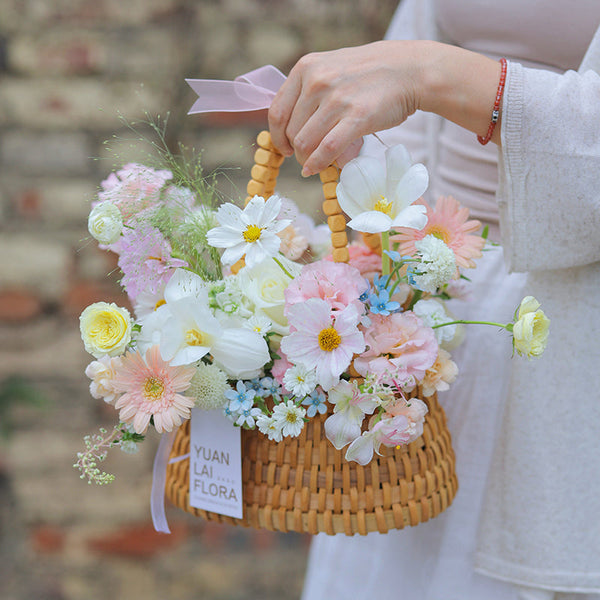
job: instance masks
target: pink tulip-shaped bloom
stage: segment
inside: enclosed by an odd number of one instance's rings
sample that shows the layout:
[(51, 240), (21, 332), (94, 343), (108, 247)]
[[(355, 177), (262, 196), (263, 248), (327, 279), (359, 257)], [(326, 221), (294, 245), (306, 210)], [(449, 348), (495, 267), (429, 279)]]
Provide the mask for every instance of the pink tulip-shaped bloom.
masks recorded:
[(434, 363), (438, 354), (438, 346), (433, 330), (425, 325), (411, 310), (401, 313), (394, 313), (388, 316), (376, 315), (371, 315), (371, 325), (365, 330), (365, 339), (368, 349), (360, 356), (355, 359), (354, 366), (361, 375), (366, 376), (369, 372), (382, 376), (384, 382), (390, 385), (395, 385), (399, 382), (406, 384), (411, 381), (415, 383), (421, 380), (427, 371)]
[(365, 347), (364, 337), (358, 328), (360, 315), (353, 304), (340, 311), (333, 311), (327, 301), (317, 298), (311, 298), (305, 302), (292, 305), (288, 310), (288, 318), (292, 333), (281, 340), (281, 348), (291, 362), (295, 364), (301, 364), (308, 368), (316, 370), (318, 384), (327, 392), (339, 381), (339, 377), (349, 365), (354, 354), (362, 352)]
[(113, 389), (124, 394), (115, 402), (115, 408), (120, 410), (119, 418), (126, 423), (131, 423), (136, 433), (143, 434), (147, 429), (152, 417), (156, 430), (160, 433), (171, 431), (191, 416), (191, 409), (194, 405), (194, 400), (179, 393), (187, 390), (196, 371), (192, 366), (172, 366), (162, 359), (158, 344), (148, 349), (144, 358), (139, 351), (129, 352), (121, 358), (113, 383)]
[(358, 270), (344, 263), (336, 263), (325, 260), (321, 260), (304, 266), (299, 276), (293, 279), (285, 291), (286, 306), (284, 313), (289, 318), (290, 307), (298, 303), (302, 303), (311, 298), (318, 298), (325, 301), (332, 309), (342, 310), (353, 303), (358, 311), (365, 310), (359, 299), (360, 295), (365, 291), (366, 285), (365, 281)]

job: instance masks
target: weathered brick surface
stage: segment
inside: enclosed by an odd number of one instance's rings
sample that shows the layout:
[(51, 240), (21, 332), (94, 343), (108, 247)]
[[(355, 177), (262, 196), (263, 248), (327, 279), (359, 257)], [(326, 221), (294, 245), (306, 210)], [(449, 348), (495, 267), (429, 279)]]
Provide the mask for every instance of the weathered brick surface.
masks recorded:
[[(256, 132), (266, 126), (265, 114), (185, 116), (195, 97), (183, 78), (231, 78), (270, 62), (286, 73), (303, 53), (365, 43), (381, 37), (398, 0), (33, 0), (0, 0), (0, 317), (0, 402), (12, 402), (0, 416), (12, 434), (7, 440), (0, 439), (0, 577), (3, 600), (137, 598), (204, 598), (237, 600), (298, 598), (306, 559), (306, 537), (245, 530), (204, 523), (170, 507), (166, 512), (178, 535), (163, 548), (149, 532), (149, 495), (153, 455), (159, 438), (150, 436), (139, 455), (127, 456), (118, 452), (106, 462), (106, 469), (117, 474), (116, 483), (99, 489), (82, 483), (71, 467), (84, 435), (114, 422), (114, 409), (90, 397), (84, 370), (92, 358), (84, 351), (78, 329), (78, 314), (91, 302), (102, 299), (128, 306), (114, 273), (115, 257), (99, 250), (85, 229), (89, 206), (102, 178), (128, 160), (144, 161), (145, 151), (120, 119), (137, 120), (147, 111), (151, 116), (171, 112), (169, 138), (203, 150), (206, 169), (226, 168), (221, 188), (228, 197), (244, 196)], [(322, 197), (318, 178), (303, 180), (292, 158), (283, 164), (279, 189), (316, 214)], [(40, 390), (46, 402), (40, 409), (11, 394), (10, 380), (16, 375)]]

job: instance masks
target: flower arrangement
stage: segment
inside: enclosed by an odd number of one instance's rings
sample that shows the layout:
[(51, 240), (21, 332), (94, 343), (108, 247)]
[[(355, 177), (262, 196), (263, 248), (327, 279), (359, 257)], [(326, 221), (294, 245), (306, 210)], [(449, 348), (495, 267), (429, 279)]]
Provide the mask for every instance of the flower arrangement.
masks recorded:
[[(381, 235), (381, 254), (358, 241), (349, 244), (349, 263), (335, 263), (328, 254), (328, 229), (302, 213), (294, 202), (278, 195), (251, 198), (245, 207), (216, 201), (216, 194), (197, 168), (158, 169), (129, 163), (103, 181), (89, 218), (89, 233), (106, 249), (117, 253), (122, 285), (131, 301), (134, 316), (125, 308), (99, 301), (86, 308), (79, 319), (85, 348), (95, 359), (86, 369), (92, 396), (115, 406), (119, 421), (112, 430), (88, 437), (75, 465), (89, 482), (108, 483), (113, 477), (98, 467), (111, 446), (132, 452), (151, 425), (159, 433), (171, 431), (190, 417), (192, 408), (222, 411), (237, 428), (256, 429), (275, 442), (299, 435), (308, 419), (327, 414), (324, 433), (337, 450), (347, 447), (345, 459), (366, 465), (382, 446), (404, 446), (421, 436), (428, 408), (423, 399), (448, 388), (459, 372), (449, 353), (463, 322), (451, 319), (443, 303), (460, 293), (461, 270), (474, 267), (486, 244), (485, 236), (476, 233), (481, 227), (453, 197), (440, 198), (433, 208), (421, 200), (429, 182), (426, 167), (412, 163), (405, 147), (388, 148), (385, 165), (370, 157), (357, 157), (343, 168), (337, 190), (338, 201), (354, 231)], [(514, 349), (521, 355), (538, 356), (545, 348), (549, 322), (535, 299), (525, 298), (510, 324), (492, 323), (512, 333)], [(417, 397), (408, 397), (417, 388)]]

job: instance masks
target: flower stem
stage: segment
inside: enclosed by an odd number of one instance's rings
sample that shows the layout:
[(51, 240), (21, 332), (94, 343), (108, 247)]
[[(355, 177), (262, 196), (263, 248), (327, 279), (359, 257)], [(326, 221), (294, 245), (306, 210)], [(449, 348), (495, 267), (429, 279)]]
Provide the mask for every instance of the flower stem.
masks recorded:
[(290, 273), (284, 266), (280, 260), (276, 257), (273, 257), (273, 259), (283, 271), (290, 279), (293, 279), (293, 277)]
[(384, 276), (390, 274), (390, 259), (385, 251), (389, 251), (389, 231), (381, 232), (381, 238), (382, 260), (382, 275)]
[(433, 329), (449, 325), (462, 324), (481, 324), (495, 326), (511, 331), (513, 323), (506, 324), (494, 322), (484, 321), (455, 320), (450, 322), (439, 323), (431, 326), (432, 330)]

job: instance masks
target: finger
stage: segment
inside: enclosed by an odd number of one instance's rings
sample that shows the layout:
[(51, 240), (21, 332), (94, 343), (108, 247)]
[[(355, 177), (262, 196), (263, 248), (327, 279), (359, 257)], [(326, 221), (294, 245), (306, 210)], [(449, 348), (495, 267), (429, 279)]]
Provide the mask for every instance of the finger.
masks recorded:
[(353, 159), (358, 156), (363, 145), (363, 138), (361, 137), (351, 143), (349, 147), (337, 157), (336, 161), (339, 167), (341, 168)]
[(280, 88), (272, 102), (268, 112), (268, 122), (273, 144), (284, 156), (291, 156), (294, 151), (286, 132), (291, 115), (296, 104), (301, 91), (301, 79), (292, 70), (288, 78)]
[[(314, 94), (307, 94), (303, 89), (299, 95), (288, 122), (286, 130), (286, 136), (294, 150), (297, 158), (301, 164), (316, 147), (320, 139), (311, 139), (319, 133), (313, 134), (310, 127), (311, 138), (307, 140), (304, 135), (305, 129), (308, 123), (312, 122), (316, 114), (318, 121), (319, 100), (318, 96)], [(307, 142), (311, 144), (310, 148), (305, 147)], [(299, 135), (301, 131), (303, 134)]]
[(353, 143), (357, 141), (362, 135), (349, 120), (341, 120), (324, 136), (316, 148), (305, 161), (302, 173), (304, 177), (314, 174), (319, 173), (339, 158), (345, 155)]

